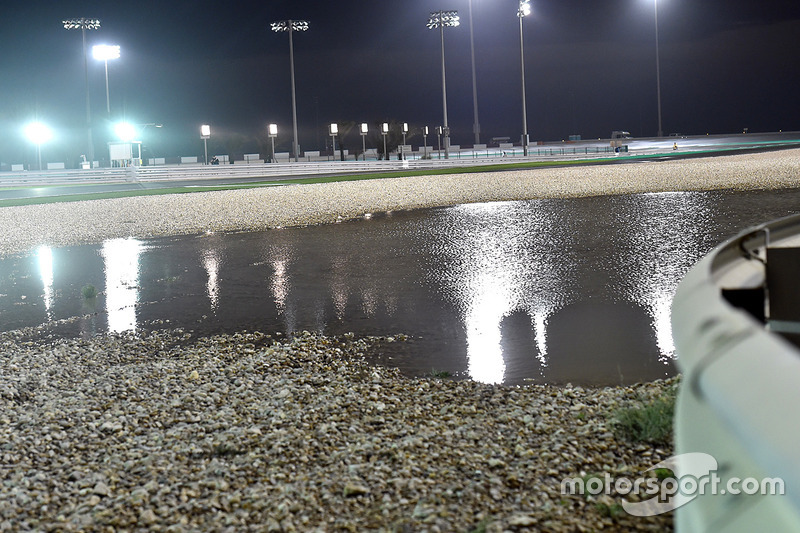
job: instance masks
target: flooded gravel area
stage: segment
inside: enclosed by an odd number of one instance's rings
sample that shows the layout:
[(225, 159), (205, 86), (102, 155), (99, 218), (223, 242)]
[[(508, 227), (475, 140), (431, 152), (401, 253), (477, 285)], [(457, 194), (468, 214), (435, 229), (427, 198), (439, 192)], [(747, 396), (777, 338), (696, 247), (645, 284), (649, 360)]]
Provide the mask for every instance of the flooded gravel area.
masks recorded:
[[(0, 258), (0, 322), (5, 330), (53, 323), (52, 332), (70, 336), (177, 327), (202, 335), (252, 330), (288, 333), (305, 330), (320, 334), (384, 335), (404, 332), (410, 341), (374, 355), (373, 362), (397, 368), (409, 377), (441, 372), (486, 383), (522, 384), (531, 383), (598, 385), (626, 384), (668, 377), (675, 373), (669, 309), (676, 285), (691, 266), (720, 241), (755, 223), (800, 211), (800, 190), (684, 192), (482, 203), (375, 215), (337, 224), (242, 233), (219, 233), (152, 239), (110, 239), (101, 244), (61, 248), (40, 247), (35, 253)], [(89, 283), (100, 291), (96, 299), (86, 300), (80, 291)], [(81, 318), (59, 327), (61, 319)]]
[[(674, 352), (668, 330), (669, 301), (679, 278), (693, 262), (722, 239), (751, 224), (798, 211), (798, 150), (779, 153), (591, 168), (409, 178), (341, 184), (0, 209), (0, 423), (0, 530), (71, 531), (666, 531), (672, 528), (672, 514), (639, 519), (620, 511), (620, 496), (565, 495), (560, 488), (565, 479), (609, 476), (635, 478), (673, 453), (671, 444), (634, 443), (615, 436), (611, 421), (617, 409), (671, 393), (680, 378), (671, 377)], [(554, 385), (575, 378), (577, 368), (592, 386)], [(80, 293), (89, 283), (101, 293), (88, 301)], [(656, 381), (601, 387), (597, 383), (631, 383), (636, 375)], [(566, 211), (568, 198), (583, 198), (577, 211)], [(377, 246), (369, 234), (383, 232)]]

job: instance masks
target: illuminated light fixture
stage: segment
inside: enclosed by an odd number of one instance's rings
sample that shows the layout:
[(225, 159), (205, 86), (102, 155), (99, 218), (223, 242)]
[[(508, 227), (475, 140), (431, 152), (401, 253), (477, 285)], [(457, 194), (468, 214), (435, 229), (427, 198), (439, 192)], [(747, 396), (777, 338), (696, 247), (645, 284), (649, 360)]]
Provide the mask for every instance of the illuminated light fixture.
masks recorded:
[(461, 23), (457, 11), (439, 11), (431, 13), (426, 26), (430, 29), (439, 29), (441, 38), (442, 74), (443, 110), (443, 126), (445, 146), (445, 159), (449, 159), (449, 147), (450, 143), (449, 134), (449, 129), (447, 117), (447, 108), (446, 89), (445, 66), (444, 37), (444, 27), (456, 27)]
[(528, 156), (528, 134), (527, 125), (526, 102), (525, 75), (524, 50), (523, 39), (523, 18), (531, 14), (532, 10), (529, 0), (521, 0), (517, 14), (519, 19), (520, 37), (521, 74), (522, 100), (522, 114), (523, 128), (522, 143), (524, 156)]
[(299, 150), (297, 121), (296, 98), (293, 47), (293, 33), (297, 31), (304, 32), (309, 29), (309, 23), (306, 21), (286, 20), (271, 23), (271, 30), (277, 33), (288, 32), (289, 36), (291, 82), (293, 123), (293, 147), (295, 162), (299, 162)]
[(336, 158), (335, 151), (336, 153), (335, 139), (338, 132), (338, 124), (332, 122), (329, 127), (329, 133), (332, 138), (332, 157), (333, 157), (334, 162)]
[(208, 166), (208, 158), (207, 141), (210, 137), (211, 134), (210, 125), (205, 124), (200, 126), (201, 137), (204, 141), (204, 163)]
[(96, 45), (92, 47), (92, 54), (94, 59), (108, 61), (106, 60), (116, 59), (120, 58), (120, 45)]
[(65, 29), (86, 29), (93, 30), (101, 28), (101, 21), (98, 19), (76, 18), (78, 19), (71, 19), (63, 20), (62, 23)]
[(427, 136), (429, 133), (429, 128), (428, 126), (424, 126), (422, 130), (423, 139), (424, 143), (424, 147), (423, 158), (427, 160)]
[(404, 153), (404, 149), (406, 144), (406, 136), (408, 132), (409, 128), (407, 123), (403, 123), (402, 125), (403, 145), (400, 151), (401, 151), (401, 155), (403, 160), (406, 158)]
[(268, 135), (271, 139), (272, 151), (272, 156), (271, 161), (274, 162), (276, 161), (275, 156), (275, 139), (278, 133), (278, 127), (276, 123), (272, 123), (268, 125)]
[(366, 123), (361, 123), (360, 130), (360, 134), (362, 137), (362, 148), (363, 160), (366, 161), (366, 153), (365, 140), (366, 136), (368, 133), (368, 124)]
[(108, 60), (118, 59), (120, 56), (120, 45), (96, 45), (92, 47), (92, 54), (95, 59), (104, 61), (105, 71), (106, 98), (107, 102), (107, 112), (110, 117), (109, 77), (108, 79)]
[(387, 147), (386, 137), (388, 133), (389, 129), (389, 127), (388, 123), (382, 123), (381, 130), (383, 137), (384, 151), (385, 159), (388, 160), (389, 158)]
[(100, 28), (100, 19), (76, 18), (70, 19), (62, 20), (63, 27), (68, 30), (80, 29), (82, 33), (83, 53), (84, 64), (85, 82), (86, 110), (86, 121), (88, 146), (87, 153), (89, 157), (90, 165), (94, 162), (94, 149), (92, 137), (90, 96), (88, 82), (88, 64), (86, 44), (86, 30), (96, 30)]
[(41, 145), (51, 139), (53, 135), (49, 127), (40, 122), (34, 122), (26, 125), (24, 132), (27, 138), (37, 146), (38, 169), (42, 171), (41, 149)]
[(114, 129), (115, 133), (121, 141), (125, 142), (129, 142), (134, 140), (136, 136), (136, 128), (132, 124), (125, 122), (121, 122), (116, 124)]

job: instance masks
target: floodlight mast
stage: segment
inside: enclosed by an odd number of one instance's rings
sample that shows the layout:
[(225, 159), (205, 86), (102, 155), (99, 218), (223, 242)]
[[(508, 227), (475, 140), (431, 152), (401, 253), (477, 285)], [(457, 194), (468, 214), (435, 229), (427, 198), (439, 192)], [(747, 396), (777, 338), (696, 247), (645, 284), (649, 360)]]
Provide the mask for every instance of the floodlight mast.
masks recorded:
[(310, 24), (306, 21), (285, 20), (271, 23), (271, 29), (277, 33), (284, 32), (289, 32), (290, 63), (292, 102), (293, 124), (293, 147), (295, 162), (299, 162), (299, 149), (298, 136), (295, 87), (294, 58), (293, 55), (293, 41), (292, 34), (296, 31), (307, 31)]
[(100, 28), (100, 19), (75, 18), (77, 19), (67, 19), (62, 21), (63, 27), (68, 30), (76, 29), (80, 29), (82, 33), (83, 57), (84, 61), (85, 81), (87, 126), (88, 146), (87, 154), (91, 165), (93, 165), (94, 159), (94, 150), (92, 137), (91, 118), (91, 111), (88, 81), (88, 62), (86, 44), (86, 30), (95, 30)]
[(445, 159), (449, 159), (449, 150), (450, 142), (447, 115), (446, 83), (445, 70), (444, 35), (444, 27), (456, 27), (461, 23), (457, 11), (439, 11), (431, 13), (426, 26), (430, 29), (439, 29), (441, 38), (442, 72), (443, 112), (443, 126)]
[(105, 83), (106, 91), (107, 113), (110, 118), (110, 100), (109, 89), (108, 66), (108, 59), (118, 59), (120, 56), (120, 45), (95, 45), (92, 49), (93, 56), (95, 59), (104, 61), (105, 69)]
[(523, 132), (522, 138), (523, 152), (523, 156), (528, 156), (528, 135), (527, 124), (526, 101), (525, 76), (524, 50), (523, 39), (523, 18), (529, 15), (532, 11), (529, 0), (520, 0), (519, 8), (517, 14), (519, 19), (520, 35), (521, 78), (522, 96), (522, 110)]
[(474, 138), (474, 144), (480, 144), (480, 129), (478, 109), (477, 87), (476, 78), (475, 55), (473, 29), (472, 0), (469, 0), (468, 6), (469, 14), (470, 40), (471, 57), (472, 77), (473, 99), (474, 125), (473, 124)]

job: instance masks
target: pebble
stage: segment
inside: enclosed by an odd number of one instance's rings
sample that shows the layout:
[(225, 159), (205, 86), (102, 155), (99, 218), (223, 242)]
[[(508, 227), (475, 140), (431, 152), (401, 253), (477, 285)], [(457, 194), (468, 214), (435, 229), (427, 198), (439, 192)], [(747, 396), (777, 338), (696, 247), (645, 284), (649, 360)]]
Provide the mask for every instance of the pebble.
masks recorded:
[[(404, 377), (395, 369), (374, 366), (366, 361), (390, 343), (388, 337), (328, 337), (302, 332), (287, 337), (248, 331), (200, 338), (180, 329), (69, 339), (48, 338), (40, 327), (0, 333), (0, 380), (4, 385), (0, 400), (0, 528), (44, 531), (169, 530), (426, 531), (591, 531), (599, 529), (661, 531), (672, 527), (671, 515), (646, 518), (603, 516), (592, 498), (560, 494), (563, 478), (603, 472), (621, 476), (643, 471), (672, 454), (671, 446), (631, 445), (609, 433), (609, 414), (618, 407), (660, 394), (677, 385), (678, 378), (625, 387), (563, 389), (549, 385), (501, 386), (462, 380)], [(579, 404), (586, 417), (578, 418), (572, 407)], [(393, 344), (409, 337), (394, 334)]]

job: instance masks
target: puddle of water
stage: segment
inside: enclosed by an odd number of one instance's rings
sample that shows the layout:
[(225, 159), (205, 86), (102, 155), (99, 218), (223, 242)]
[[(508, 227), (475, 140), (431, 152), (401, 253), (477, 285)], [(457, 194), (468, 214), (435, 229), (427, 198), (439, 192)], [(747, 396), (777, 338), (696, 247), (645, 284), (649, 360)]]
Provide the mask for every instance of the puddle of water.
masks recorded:
[[(220, 234), (151, 240), (113, 239), (100, 245), (40, 250), (0, 260), (0, 328), (6, 330), (81, 316), (74, 327), (83, 335), (165, 327), (181, 327), (201, 333), (231, 332), (243, 329), (384, 335), (403, 332), (413, 337), (407, 342), (394, 344), (375, 361), (398, 367), (410, 376), (442, 371), (483, 382), (515, 384), (525, 382), (596, 384), (628, 383), (673, 375), (674, 355), (668, 309), (679, 280), (692, 265), (720, 241), (750, 225), (799, 211), (800, 191), (672, 193), (578, 199), (488, 203), (389, 214), (336, 225), (239, 234)], [(83, 300), (80, 289), (90, 283), (102, 291), (93, 303)]]

